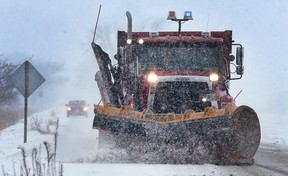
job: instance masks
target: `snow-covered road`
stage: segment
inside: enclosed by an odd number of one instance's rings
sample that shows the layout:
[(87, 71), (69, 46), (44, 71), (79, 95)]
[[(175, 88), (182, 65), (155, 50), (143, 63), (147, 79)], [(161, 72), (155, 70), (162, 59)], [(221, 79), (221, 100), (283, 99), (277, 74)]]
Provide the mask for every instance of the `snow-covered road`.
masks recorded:
[[(277, 175), (281, 176), (288, 175), (288, 149), (283, 146), (276, 143), (261, 143), (259, 149), (254, 158), (256, 162), (251, 166), (219, 166), (207, 164), (201, 165), (182, 165), (158, 164), (154, 165), (150, 164), (129, 163), (125, 163), (125, 153), (112, 149), (102, 150), (98, 150), (98, 131), (91, 128), (93, 119), (93, 114), (91, 114), (89, 118), (81, 117), (63, 118), (60, 120), (58, 152), (58, 159), (63, 162), (64, 176), (79, 175), (88, 176), (96, 175), (123, 175), (127, 176), (131, 175), (160, 176), (179, 175), (183, 176), (194, 175), (196, 176), (201, 175), (211, 176), (222, 175), (262, 175)], [(278, 136), (277, 138), (283, 142), (282, 138)]]
[(265, 145), (261, 145), (261, 146), (255, 157), (255, 164), (251, 166), (218, 166), (209, 164), (199, 165), (181, 165), (159, 164), (155, 165), (149, 164), (132, 164), (110, 163), (64, 163), (64, 176), (77, 175), (91, 176), (96, 174), (100, 176), (112, 175), (123, 176), (167, 176), (192, 176), (190, 175), (197, 176), (216, 176), (221, 175), (226, 176), (230, 175), (243, 176), (284, 176), (288, 175), (288, 151), (283, 149), (277, 148), (274, 146), (269, 146), (269, 148)]
[(288, 172), (287, 168), (285, 169), (259, 165), (256, 164), (252, 166), (219, 166), (207, 164), (201, 165), (161, 165), (127, 164), (86, 164), (65, 163), (64, 166), (64, 176), (78, 175), (91, 176), (97, 175), (102, 176), (112, 175), (123, 176), (204, 176), (202, 175), (209, 176), (244, 176), (287, 176)]
[(91, 114), (89, 117), (79, 116), (72, 117), (66, 118), (60, 118), (60, 124), (58, 132), (59, 134), (58, 141), (57, 158), (62, 162), (69, 162), (83, 159), (87, 158), (97, 151), (98, 145), (98, 131), (92, 129), (92, 122), (93, 118)]

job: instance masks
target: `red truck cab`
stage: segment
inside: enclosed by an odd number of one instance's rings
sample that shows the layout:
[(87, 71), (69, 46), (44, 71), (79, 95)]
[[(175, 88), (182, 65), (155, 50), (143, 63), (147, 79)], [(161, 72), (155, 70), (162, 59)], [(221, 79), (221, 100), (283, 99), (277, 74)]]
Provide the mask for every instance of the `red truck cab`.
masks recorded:
[[(188, 109), (192, 109), (196, 111), (202, 111), (208, 106), (214, 106), (222, 109), (229, 102), (233, 102), (233, 98), (229, 94), (229, 80), (233, 79), (230, 72), (230, 65), (233, 60), (233, 56), (231, 56), (232, 48), (232, 31), (220, 31), (208, 33), (206, 32), (155, 32), (151, 33), (147, 32), (132, 32), (130, 40), (126, 32), (118, 31), (118, 62), (120, 67), (123, 72), (123, 77), (130, 78), (122, 81), (122, 86), (127, 87), (127, 91), (122, 93), (128, 95), (130, 91), (131, 93), (129, 102), (136, 106), (136, 109), (140, 110), (148, 108), (153, 110), (157, 113), (166, 113), (170, 112), (181, 113)], [(239, 66), (243, 67), (241, 62)]]

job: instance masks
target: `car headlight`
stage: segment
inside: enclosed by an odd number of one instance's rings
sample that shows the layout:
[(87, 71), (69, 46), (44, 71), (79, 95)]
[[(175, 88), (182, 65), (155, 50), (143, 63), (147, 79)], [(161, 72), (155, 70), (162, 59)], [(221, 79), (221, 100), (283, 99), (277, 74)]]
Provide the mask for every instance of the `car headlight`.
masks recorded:
[(84, 111), (88, 111), (88, 107), (84, 107), (83, 109)]
[(70, 111), (72, 110), (71, 107), (67, 107), (67, 110)]
[(148, 76), (148, 80), (147, 78), (148, 82), (152, 83), (156, 83), (158, 79), (158, 76), (154, 73), (150, 73)]
[(213, 73), (209, 75), (209, 79), (211, 82), (215, 82), (219, 80), (219, 78), (218, 74), (214, 73)]

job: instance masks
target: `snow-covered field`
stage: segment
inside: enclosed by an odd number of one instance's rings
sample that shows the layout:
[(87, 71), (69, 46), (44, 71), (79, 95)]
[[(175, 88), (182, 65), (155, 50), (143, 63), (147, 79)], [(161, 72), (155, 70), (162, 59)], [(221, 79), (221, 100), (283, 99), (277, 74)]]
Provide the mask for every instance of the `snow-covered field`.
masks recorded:
[[(125, 152), (121, 151), (115, 151), (111, 149), (98, 149), (98, 131), (92, 129), (93, 112), (91, 111), (88, 118), (82, 117), (75, 117), (67, 118), (64, 109), (58, 110), (48, 110), (32, 115), (28, 120), (28, 124), (32, 125), (34, 119), (40, 119), (44, 123), (59, 120), (57, 151), (56, 159), (58, 164), (63, 163), (63, 176), (95, 176), (109, 175), (126, 176), (132, 175), (147, 176), (177, 176), (194, 176), (241, 175), (274, 175), (288, 175), (288, 129), (284, 126), (288, 123), (288, 119), (283, 116), (277, 117), (277, 121), (269, 114), (258, 114), (260, 119), (262, 135), (261, 144), (259, 149), (255, 157), (255, 164), (252, 166), (218, 166), (209, 164), (199, 165), (172, 165), (168, 164), (164, 165), (156, 164), (158, 165), (135, 163), (125, 163)], [(20, 166), (23, 162), (21, 152), (17, 147), (23, 147), (27, 152), (27, 163), (31, 165), (31, 160), (30, 153), (34, 147), (41, 151), (41, 161), (47, 168), (47, 156), (43, 145), (43, 141), (53, 144), (54, 136), (41, 134), (28, 128), (28, 142), (23, 145), (23, 120), (18, 123), (0, 132), (0, 161), (2, 169), (0, 175), (7, 173), (14, 175), (20, 175)], [(54, 130), (53, 122), (49, 129)], [(28, 166), (31, 170), (33, 166)]]

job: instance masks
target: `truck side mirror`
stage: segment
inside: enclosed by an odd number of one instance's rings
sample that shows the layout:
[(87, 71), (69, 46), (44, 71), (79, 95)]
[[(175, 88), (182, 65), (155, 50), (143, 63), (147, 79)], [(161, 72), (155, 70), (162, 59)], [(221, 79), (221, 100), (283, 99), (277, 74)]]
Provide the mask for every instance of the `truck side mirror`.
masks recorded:
[(239, 64), (236, 68), (236, 74), (239, 75), (243, 75), (244, 73), (244, 66), (239, 66)]
[(237, 47), (236, 50), (236, 63), (237, 65), (241, 65), (242, 67), (243, 63), (244, 53), (244, 49), (241, 45), (241, 47)]

